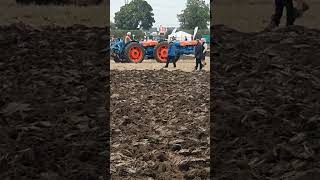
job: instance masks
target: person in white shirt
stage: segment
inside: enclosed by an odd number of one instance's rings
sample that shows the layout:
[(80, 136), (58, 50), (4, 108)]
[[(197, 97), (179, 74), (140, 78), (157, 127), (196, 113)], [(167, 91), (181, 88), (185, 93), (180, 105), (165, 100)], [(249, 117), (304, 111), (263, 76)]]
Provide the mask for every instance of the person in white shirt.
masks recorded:
[(148, 34), (144, 33), (144, 41), (147, 41), (147, 35)]
[(201, 42), (204, 48), (203, 49), (203, 58), (201, 59), (201, 63), (204, 65), (202, 66), (206, 65), (205, 59), (206, 53), (208, 49), (208, 44), (207, 46), (206, 39), (205, 38), (201, 38)]
[(127, 32), (127, 34), (125, 38), (125, 43), (131, 42), (132, 40), (131, 36), (131, 32)]

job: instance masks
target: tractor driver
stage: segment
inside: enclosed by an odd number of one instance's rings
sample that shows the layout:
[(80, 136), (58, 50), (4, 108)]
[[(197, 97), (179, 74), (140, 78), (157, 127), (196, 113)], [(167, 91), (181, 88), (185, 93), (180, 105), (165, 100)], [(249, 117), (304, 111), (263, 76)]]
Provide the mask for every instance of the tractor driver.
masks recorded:
[(127, 32), (127, 34), (125, 38), (125, 43), (131, 42), (132, 40), (131, 36), (131, 32)]

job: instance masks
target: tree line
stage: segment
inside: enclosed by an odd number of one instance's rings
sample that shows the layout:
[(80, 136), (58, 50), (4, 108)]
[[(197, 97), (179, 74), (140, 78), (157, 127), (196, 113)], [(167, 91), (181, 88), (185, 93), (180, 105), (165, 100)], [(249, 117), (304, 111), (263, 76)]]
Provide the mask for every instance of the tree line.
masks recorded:
[[(119, 11), (115, 13), (114, 21), (110, 25), (112, 29), (117, 29), (130, 30), (141, 29), (146, 30), (150, 29), (155, 21), (153, 11), (153, 9), (150, 4), (144, 0), (132, 0), (131, 2), (121, 7)], [(187, 0), (186, 7), (181, 13), (182, 14), (177, 14), (178, 21), (180, 22), (180, 29), (192, 29), (197, 26), (201, 29), (208, 29), (208, 24), (210, 20), (210, 9), (208, 4), (206, 4), (204, 0)]]

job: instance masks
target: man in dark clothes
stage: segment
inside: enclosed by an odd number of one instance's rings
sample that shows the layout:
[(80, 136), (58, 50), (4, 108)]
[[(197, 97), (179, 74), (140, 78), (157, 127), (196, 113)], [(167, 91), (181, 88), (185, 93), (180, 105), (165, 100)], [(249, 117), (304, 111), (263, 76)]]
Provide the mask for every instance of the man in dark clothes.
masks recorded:
[(308, 9), (308, 7), (306, 3), (303, 4), (306, 5), (305, 8), (301, 9), (298, 8), (298, 9), (293, 6), (293, 0), (275, 0), (275, 12), (272, 16), (270, 24), (269, 24), (265, 30), (268, 31), (269, 31), (279, 26), (280, 22), (283, 12), (284, 7), (286, 7), (287, 17), (286, 25), (288, 26), (293, 25), (296, 19), (297, 18), (303, 15), (301, 14)]
[(172, 40), (169, 44), (168, 50), (168, 54), (166, 64), (164, 68), (167, 68), (171, 60), (174, 66), (175, 69), (176, 67), (176, 61), (175, 63), (176, 59), (176, 47), (173, 42)]
[(195, 69), (196, 71), (198, 69), (198, 65), (199, 67), (200, 65), (199, 70), (201, 70), (203, 66), (202, 65), (201, 61), (203, 57), (203, 52), (204, 48), (203, 46), (199, 41), (198, 39), (197, 44), (195, 48), (195, 54), (196, 64)]

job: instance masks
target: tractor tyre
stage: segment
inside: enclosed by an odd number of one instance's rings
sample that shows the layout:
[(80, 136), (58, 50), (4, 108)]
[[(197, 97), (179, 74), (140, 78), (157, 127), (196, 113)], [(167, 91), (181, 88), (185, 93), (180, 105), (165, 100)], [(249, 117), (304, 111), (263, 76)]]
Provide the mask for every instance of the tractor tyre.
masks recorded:
[(167, 41), (163, 41), (161, 42), (155, 47), (154, 52), (154, 56), (157, 62), (162, 63), (166, 63), (168, 54), (168, 47), (169, 45)]
[(125, 53), (126, 60), (129, 62), (136, 63), (140, 63), (144, 60), (145, 52), (143, 46), (136, 42), (132, 42), (128, 44), (127, 44), (124, 51)]

